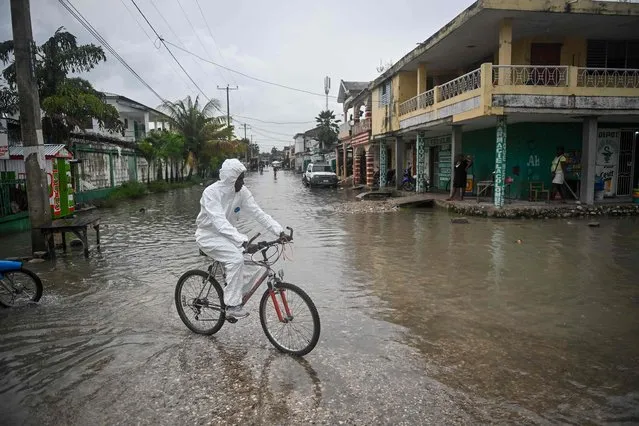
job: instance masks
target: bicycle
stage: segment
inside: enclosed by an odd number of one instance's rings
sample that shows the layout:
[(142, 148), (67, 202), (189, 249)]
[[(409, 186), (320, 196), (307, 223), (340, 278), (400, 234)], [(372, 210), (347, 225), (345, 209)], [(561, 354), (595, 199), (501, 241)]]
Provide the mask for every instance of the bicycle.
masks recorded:
[[(310, 297), (300, 287), (283, 281), (284, 273), (280, 269), (276, 274), (272, 267), (282, 256), (286, 244), (293, 240), (293, 228), (287, 227), (290, 232), (288, 241), (280, 239), (268, 242), (263, 240), (255, 246), (251, 244), (259, 237), (259, 233), (250, 240), (245, 254), (251, 255), (251, 259), (244, 262), (248, 265), (257, 265), (266, 269), (250, 290), (243, 295), (242, 304), (245, 304), (266, 280), (267, 288), (262, 297), (259, 306), (260, 321), (264, 332), (270, 343), (282, 352), (299, 356), (307, 355), (318, 343), (320, 332), (320, 321), (318, 311)], [(191, 331), (205, 335), (212, 335), (218, 332), (226, 321), (236, 324), (237, 318), (226, 318), (223, 289), (216, 277), (221, 271), (223, 280), (226, 281), (223, 265), (214, 260), (207, 271), (191, 270), (184, 273), (178, 280), (175, 291), (175, 303), (180, 318)], [(300, 346), (292, 346), (292, 332), (303, 334), (295, 327), (299, 325), (306, 333)], [(190, 278), (195, 278), (196, 290), (187, 296), (185, 286)], [(267, 310), (270, 305), (276, 314), (273, 321), (269, 321)], [(297, 307), (301, 308), (304, 312), (292, 312)], [(187, 314), (194, 314), (194, 321), (190, 320)], [(260, 252), (263, 259), (254, 259)], [(309, 322), (304, 321), (306, 315), (310, 315)], [(295, 298), (300, 298), (299, 302), (295, 303)], [(202, 328), (198, 327), (199, 323), (203, 323)], [(289, 326), (288, 332), (283, 331)], [(310, 328), (304, 326), (309, 323)], [(279, 325), (279, 329), (274, 329)]]
[(24, 267), (22, 262), (16, 261), (0, 260), (0, 306), (7, 307), (14, 307), (23, 304), (34, 303), (39, 301), (43, 292), (43, 286), (41, 281), (37, 274)]

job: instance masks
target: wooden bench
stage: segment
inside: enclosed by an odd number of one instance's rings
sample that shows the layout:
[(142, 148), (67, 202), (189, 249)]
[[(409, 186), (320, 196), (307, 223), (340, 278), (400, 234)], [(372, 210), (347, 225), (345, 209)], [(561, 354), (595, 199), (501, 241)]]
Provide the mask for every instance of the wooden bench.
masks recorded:
[(66, 219), (59, 219), (55, 220), (50, 224), (42, 226), (39, 228), (44, 236), (47, 246), (47, 250), (51, 258), (55, 258), (55, 246), (54, 237), (57, 232), (61, 235), (63, 251), (66, 252), (66, 240), (65, 233), (70, 232), (77, 236), (83, 244), (85, 258), (89, 256), (89, 247), (87, 235), (87, 227), (92, 226), (96, 232), (96, 241), (98, 247), (100, 244), (100, 234), (99, 230), (100, 224), (100, 217), (86, 217), (78, 217)]

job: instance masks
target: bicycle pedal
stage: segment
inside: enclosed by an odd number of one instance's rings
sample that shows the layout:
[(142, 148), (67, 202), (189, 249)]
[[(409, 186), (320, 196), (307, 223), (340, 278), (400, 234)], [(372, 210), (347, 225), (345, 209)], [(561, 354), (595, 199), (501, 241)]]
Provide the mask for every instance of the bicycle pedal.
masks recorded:
[(236, 323), (239, 320), (236, 318), (228, 317), (227, 316), (226, 321), (232, 324)]

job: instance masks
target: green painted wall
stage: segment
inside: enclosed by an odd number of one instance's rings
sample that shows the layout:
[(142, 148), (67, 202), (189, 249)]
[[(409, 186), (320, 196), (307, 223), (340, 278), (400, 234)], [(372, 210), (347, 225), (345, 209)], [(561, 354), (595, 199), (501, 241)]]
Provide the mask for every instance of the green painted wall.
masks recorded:
[(30, 229), (30, 222), (28, 212), (21, 212), (19, 213), (2, 217), (0, 217), (0, 235), (3, 235), (12, 233), (25, 231)]
[[(582, 141), (582, 123), (518, 123), (507, 126), (507, 161), (506, 176), (514, 178), (511, 187), (511, 198), (528, 199), (528, 184), (532, 181), (542, 181), (549, 189), (551, 184), (550, 166), (555, 155), (558, 146), (563, 146), (566, 151), (576, 150), (580, 152)], [(469, 172), (476, 180), (490, 180), (494, 165), (496, 129), (492, 128), (464, 133), (462, 141), (463, 153), (472, 155), (475, 161)], [(516, 167), (520, 170), (516, 173)]]

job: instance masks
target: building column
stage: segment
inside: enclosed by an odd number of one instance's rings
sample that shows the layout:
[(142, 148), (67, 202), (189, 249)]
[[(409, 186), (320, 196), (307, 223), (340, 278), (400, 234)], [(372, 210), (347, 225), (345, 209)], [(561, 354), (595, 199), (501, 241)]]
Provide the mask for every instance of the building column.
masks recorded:
[(417, 70), (417, 93), (418, 95), (426, 91), (427, 91), (427, 80), (426, 67), (424, 63), (420, 63)]
[[(454, 178), (456, 159), (458, 155), (463, 153), (462, 148), (462, 125), (452, 125), (451, 151), (451, 179), (455, 179)], [(450, 196), (452, 196), (453, 190), (453, 181), (451, 181)]]
[(373, 185), (373, 177), (375, 172), (374, 167), (374, 157), (372, 149), (372, 147), (369, 147), (368, 151), (366, 151), (366, 185), (370, 187)]
[[(499, 32), (499, 36), (498, 65), (512, 65), (512, 18), (506, 18), (501, 21)], [(499, 85), (506, 85), (510, 83), (510, 69), (506, 68), (499, 68), (499, 74), (498, 79)]]
[(379, 146), (379, 164), (380, 180), (379, 184), (380, 188), (386, 187), (387, 183), (386, 181), (387, 169), (387, 148), (385, 140), (381, 140)]
[(424, 132), (419, 132), (417, 136), (416, 145), (416, 171), (417, 177), (416, 188), (416, 192), (425, 192), (427, 188), (425, 184), (426, 180), (426, 145), (425, 136)]
[(147, 112), (145, 112), (144, 115), (144, 131), (146, 135), (149, 131), (150, 114)]
[(582, 155), (581, 162), (581, 167), (580, 202), (590, 205), (594, 204), (594, 190), (596, 167), (596, 161), (597, 139), (598, 126), (596, 117), (586, 117), (583, 121)]
[(347, 151), (346, 142), (344, 142), (342, 146), (343, 148), (342, 154), (343, 164), (343, 178), (341, 179), (345, 179), (348, 177), (347, 168)]
[(403, 177), (404, 167), (404, 157), (405, 145), (403, 137), (399, 136), (395, 138), (395, 175), (396, 181), (395, 188), (400, 189)]
[(360, 155), (357, 154), (357, 149), (353, 147), (353, 186), (359, 185), (360, 183), (361, 178), (360, 171)]
[(505, 199), (505, 185), (506, 163), (507, 128), (506, 116), (497, 116), (496, 137), (495, 165), (494, 186), (494, 203), (495, 207), (499, 208), (503, 207)]

